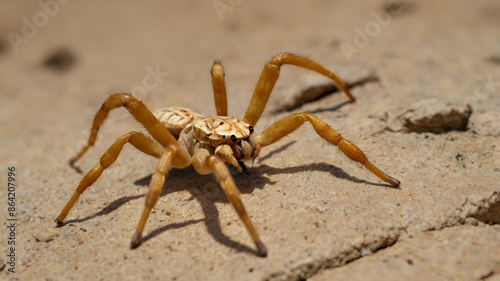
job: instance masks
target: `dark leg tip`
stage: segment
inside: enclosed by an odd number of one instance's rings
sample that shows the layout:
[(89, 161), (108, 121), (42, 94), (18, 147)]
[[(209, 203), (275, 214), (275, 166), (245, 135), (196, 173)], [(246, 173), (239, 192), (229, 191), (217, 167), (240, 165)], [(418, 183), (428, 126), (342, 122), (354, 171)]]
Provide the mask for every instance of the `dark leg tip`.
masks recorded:
[(136, 232), (132, 238), (131, 243), (131, 248), (134, 249), (141, 245), (142, 239), (142, 234)]
[(398, 188), (400, 185), (400, 181), (397, 180), (391, 177), (388, 177), (388, 181), (393, 187)]
[(255, 242), (259, 255), (262, 257), (266, 257), (267, 255), (267, 250), (263, 243), (261, 241), (257, 241)]
[(57, 218), (55, 221), (56, 222), (58, 226), (61, 226), (65, 223), (63, 221), (59, 221)]
[(250, 175), (250, 173), (246, 166), (242, 161), (238, 161), (238, 163), (242, 169), (243, 174), (248, 175)]

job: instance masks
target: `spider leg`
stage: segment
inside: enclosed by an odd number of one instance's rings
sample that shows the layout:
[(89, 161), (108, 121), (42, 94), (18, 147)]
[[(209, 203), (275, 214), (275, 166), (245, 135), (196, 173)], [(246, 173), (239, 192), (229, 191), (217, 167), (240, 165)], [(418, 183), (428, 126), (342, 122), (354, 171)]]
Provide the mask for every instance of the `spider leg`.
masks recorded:
[(199, 149), (194, 155), (192, 160), (193, 166), (198, 173), (203, 174), (208, 174), (212, 172), (214, 173), (226, 196), (240, 218), (246, 227), (255, 244), (258, 251), (261, 256), (267, 256), (267, 250), (258, 235), (246, 211), (242, 201), (241, 202), (240, 194), (228, 169), (223, 160), (217, 155), (212, 155), (205, 149)]
[(224, 75), (225, 77), (224, 69), (219, 61), (215, 61), (213, 65), (211, 70), (212, 80), (217, 116), (227, 116), (227, 98), (225, 82)]
[(118, 138), (102, 156), (98, 164), (85, 175), (78, 186), (74, 194), (68, 202), (56, 220), (57, 224), (62, 224), (65, 218), (82, 193), (100, 177), (104, 170), (114, 163), (126, 143), (129, 143), (141, 151), (149, 155), (160, 158), (164, 154), (165, 150), (162, 146), (156, 143), (140, 132), (130, 132)]
[(331, 143), (335, 145), (349, 158), (364, 165), (370, 171), (384, 181), (390, 184), (394, 187), (399, 187), (400, 183), (399, 181), (389, 176), (381, 171), (371, 163), (360, 149), (350, 142), (342, 137), (338, 132), (314, 115), (307, 113), (294, 113), (276, 122), (254, 138), (262, 147), (267, 146), (275, 142), (294, 131), (306, 121), (310, 122), (319, 136)]
[(93, 124), (87, 145), (75, 157), (70, 160), (70, 164), (73, 165), (78, 159), (82, 157), (89, 147), (94, 145), (97, 137), (98, 131), (110, 111), (118, 107), (125, 107), (133, 116), (136, 120), (142, 124), (152, 137), (164, 147), (171, 145), (177, 148), (176, 152), (181, 156), (179, 157), (175, 157), (172, 165), (178, 168), (183, 168), (190, 165), (190, 156), (187, 151), (183, 150), (176, 140), (143, 103), (130, 94), (122, 93), (110, 95), (102, 105), (94, 118)]
[(131, 242), (131, 247), (134, 248), (138, 247), (142, 241), (142, 233), (144, 229), (145, 225), (150, 214), (152, 209), (156, 203), (158, 199), (166, 177), (167, 176), (172, 162), (172, 158), (176, 155), (174, 147), (170, 146), (161, 157), (158, 163), (155, 171), (152, 177), (146, 198), (144, 208), (134, 235), (133, 236)]
[(255, 126), (263, 111), (267, 103), (271, 93), (279, 76), (280, 68), (283, 64), (287, 64), (294, 65), (315, 71), (335, 81), (335, 82), (349, 98), (353, 103), (356, 99), (354, 98), (345, 84), (336, 74), (326, 69), (319, 64), (307, 58), (302, 57), (289, 53), (280, 53), (272, 58), (265, 66), (257, 83), (251, 100), (244, 117), (244, 121), (253, 126)]

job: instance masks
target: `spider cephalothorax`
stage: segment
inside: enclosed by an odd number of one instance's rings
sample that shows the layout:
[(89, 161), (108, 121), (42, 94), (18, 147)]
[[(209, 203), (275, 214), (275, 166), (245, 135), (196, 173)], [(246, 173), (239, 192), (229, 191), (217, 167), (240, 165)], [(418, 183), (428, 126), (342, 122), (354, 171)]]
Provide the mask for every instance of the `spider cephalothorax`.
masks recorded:
[(260, 148), (253, 138), (252, 134), (254, 130), (252, 126), (243, 121), (233, 117), (223, 116), (216, 116), (214, 117), (207, 117), (198, 119), (193, 122), (192, 134), (202, 147), (209, 149), (213, 149), (213, 153), (220, 156), (236, 167), (242, 172), (241, 163), (236, 164), (234, 161), (246, 160), (251, 158), (255, 159), (260, 152)]
[(381, 179), (395, 187), (400, 185), (399, 181), (387, 175), (374, 166), (359, 148), (341, 136), (338, 132), (314, 115), (307, 113), (294, 113), (274, 123), (258, 135), (253, 129), (263, 111), (279, 75), (280, 67), (284, 64), (295, 65), (315, 71), (335, 81), (351, 100), (355, 100), (344, 83), (333, 73), (312, 60), (289, 53), (283, 53), (275, 56), (267, 63), (256, 86), (243, 120), (227, 116), (227, 101), (223, 67), (217, 60), (212, 67), (212, 79), (217, 116), (205, 117), (189, 109), (177, 107), (171, 107), (158, 110), (153, 114), (144, 104), (129, 94), (121, 93), (111, 95), (103, 104), (94, 119), (88, 143), (75, 158), (70, 161), (72, 165), (94, 144), (100, 127), (111, 110), (118, 107), (124, 107), (141, 123), (156, 142), (139, 132), (130, 132), (117, 139), (104, 154), (97, 165), (84, 176), (77, 189), (56, 220), (61, 225), (70, 210), (83, 192), (98, 179), (105, 169), (115, 161), (125, 144), (129, 143), (142, 152), (160, 159), (154, 172), (146, 198), (145, 206), (131, 242), (132, 247), (138, 247), (142, 240), (142, 233), (150, 213), (156, 203), (170, 167), (184, 168), (192, 164), (196, 171), (201, 174), (214, 173), (224, 192), (248, 230), (257, 248), (258, 253), (263, 256), (267, 256), (267, 250), (261, 241), (245, 209), (234, 181), (225, 164), (229, 163), (237, 168), (241, 173), (247, 172), (243, 160), (254, 159), (258, 156), (261, 149), (277, 141), (295, 130), (306, 122), (310, 123), (319, 136), (338, 147), (349, 158), (363, 165)]

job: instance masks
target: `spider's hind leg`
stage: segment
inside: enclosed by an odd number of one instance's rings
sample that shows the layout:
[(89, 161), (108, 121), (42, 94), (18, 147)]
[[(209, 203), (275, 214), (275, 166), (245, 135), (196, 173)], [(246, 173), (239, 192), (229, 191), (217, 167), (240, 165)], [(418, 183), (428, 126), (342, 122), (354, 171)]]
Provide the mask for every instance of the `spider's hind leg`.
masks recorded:
[(126, 143), (129, 143), (141, 151), (149, 155), (156, 157), (161, 157), (165, 150), (162, 146), (154, 142), (143, 134), (139, 132), (130, 132), (118, 138), (102, 156), (98, 164), (85, 175), (78, 186), (74, 194), (68, 202), (56, 220), (57, 224), (62, 224), (67, 215), (82, 193), (100, 177), (104, 170), (114, 163)]

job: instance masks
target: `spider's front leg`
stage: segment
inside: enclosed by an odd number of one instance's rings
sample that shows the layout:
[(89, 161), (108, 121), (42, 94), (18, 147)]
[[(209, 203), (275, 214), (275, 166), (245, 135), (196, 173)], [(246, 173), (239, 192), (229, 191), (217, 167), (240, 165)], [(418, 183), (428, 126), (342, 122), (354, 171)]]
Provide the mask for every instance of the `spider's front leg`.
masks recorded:
[(143, 134), (139, 132), (130, 132), (118, 138), (102, 156), (98, 164), (93, 167), (83, 178), (77, 188), (74, 194), (65, 206), (55, 221), (59, 224), (62, 224), (67, 215), (82, 193), (98, 179), (106, 168), (115, 162), (126, 143), (131, 143), (134, 147), (147, 154), (156, 157), (161, 157), (165, 150), (162, 146), (154, 142)]
[(227, 116), (227, 96), (224, 75), (225, 77), (224, 69), (219, 61), (215, 61), (212, 67), (211, 71), (214, 97), (216, 108), (217, 116)]
[(236, 186), (232, 177), (223, 160), (217, 155), (211, 155), (208, 150), (202, 148), (196, 151), (192, 159), (193, 166), (198, 173), (203, 174), (208, 174), (212, 172), (214, 173), (226, 196), (247, 229), (256, 246), (257, 250), (261, 256), (267, 256), (267, 250), (266, 248), (260, 239), (241, 200), (239, 191)]
[(131, 247), (134, 248), (138, 247), (142, 241), (142, 233), (145, 227), (148, 218), (159, 197), (159, 195), (164, 184), (166, 176), (167, 176), (173, 159), (176, 155), (176, 148), (172, 146), (169, 146), (161, 157), (156, 167), (156, 169), (152, 177), (148, 191), (145, 201), (145, 205), (137, 227), (135, 233), (132, 238), (131, 243)]
[(338, 132), (314, 115), (307, 113), (295, 113), (276, 122), (261, 133), (255, 137), (256, 142), (260, 144), (262, 148), (275, 142), (294, 131), (304, 123), (307, 121), (311, 123), (315, 130), (322, 138), (335, 145), (349, 158), (363, 165), (379, 178), (395, 187), (399, 187), (400, 183), (399, 181), (389, 176), (381, 171), (371, 163), (360, 149), (350, 142), (342, 137)]
[(275, 56), (266, 64), (256, 85), (249, 105), (244, 117), (244, 121), (253, 126), (257, 123), (269, 99), (271, 93), (279, 76), (281, 66), (285, 64), (299, 66), (319, 73), (333, 80), (338, 86), (348, 97), (353, 103), (355, 100), (345, 83), (334, 73), (325, 68), (316, 62), (304, 57), (302, 57), (289, 53), (282, 53)]

